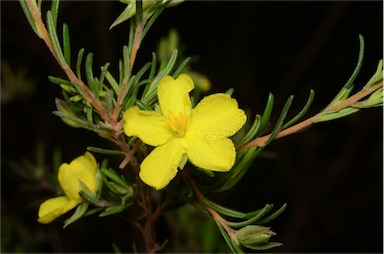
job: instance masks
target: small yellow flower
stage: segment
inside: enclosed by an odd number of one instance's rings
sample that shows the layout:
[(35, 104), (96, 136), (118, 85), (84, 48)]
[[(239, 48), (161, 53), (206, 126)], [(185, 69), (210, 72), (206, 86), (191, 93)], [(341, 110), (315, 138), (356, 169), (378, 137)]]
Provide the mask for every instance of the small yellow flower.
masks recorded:
[(98, 187), (96, 182), (97, 168), (97, 164), (95, 159), (91, 153), (87, 152), (84, 155), (80, 156), (73, 160), (70, 164), (64, 163), (61, 165), (58, 171), (58, 180), (64, 192), (65, 196), (61, 196), (47, 200), (41, 204), (38, 213), (38, 222), (45, 224), (49, 223), (70, 210), (76, 207), (76, 206), (84, 201), (79, 194), (81, 187), (80, 181), (86, 185), (88, 189), (94, 193), (96, 193)]
[(126, 135), (139, 137), (144, 143), (156, 147), (141, 163), (139, 176), (144, 182), (158, 190), (164, 188), (177, 175), (178, 167), (182, 168), (184, 160), (187, 156), (191, 163), (206, 170), (224, 172), (229, 171), (235, 162), (236, 154), (234, 145), (228, 137), (232, 136), (244, 125), (246, 118), (244, 111), (238, 108), (238, 103), (228, 95), (220, 93), (205, 97), (196, 107), (192, 109), (189, 93), (195, 87), (192, 80), (187, 74), (181, 74), (176, 80), (168, 75), (159, 82), (157, 93), (161, 112), (151, 111), (144, 111), (135, 106), (128, 109), (124, 114), (125, 123), (124, 128)]

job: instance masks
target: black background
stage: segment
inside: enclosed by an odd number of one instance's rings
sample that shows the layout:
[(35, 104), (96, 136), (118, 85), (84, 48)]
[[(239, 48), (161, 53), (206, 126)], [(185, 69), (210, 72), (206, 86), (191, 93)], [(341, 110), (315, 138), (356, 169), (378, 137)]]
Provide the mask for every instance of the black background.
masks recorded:
[[(289, 95), (294, 94), (295, 98), (289, 117), (299, 111), (304, 104), (311, 88), (316, 91), (316, 98), (307, 116), (317, 113), (328, 103), (350, 77), (357, 61), (359, 45), (358, 35), (363, 34), (366, 44), (365, 60), (360, 74), (356, 80), (356, 90), (363, 86), (374, 72), (383, 52), (383, 2), (377, 1), (274, 2), (187, 1), (178, 6), (166, 9), (150, 31), (139, 52), (136, 68), (149, 61), (159, 39), (167, 35), (170, 28), (177, 28), (184, 47), (183, 55), (193, 57), (192, 68), (207, 75), (213, 84), (212, 92), (221, 92), (233, 87), (241, 107), (251, 111), (251, 115), (262, 112), (269, 92), (274, 93), (276, 103), (272, 121), (272, 125)], [(248, 211), (261, 207), (268, 202), (278, 205), (288, 203), (288, 209), (271, 224), (277, 235), (274, 240), (284, 242), (283, 246), (271, 252), (382, 252), (383, 204), (382, 200), (383, 116), (382, 107), (363, 111), (341, 120), (319, 124), (304, 132), (273, 142), (256, 161), (240, 184), (220, 198), (224, 204), (233, 208)], [(47, 80), (48, 75), (64, 77), (45, 45), (31, 30), (18, 2), (1, 1), (1, 56), (15, 70), (24, 68), (35, 81), (35, 89), (32, 95), (1, 104), (1, 203), (3, 252), (112, 252), (110, 242), (114, 242), (124, 251), (131, 251), (131, 230), (113, 218), (105, 219), (87, 218), (62, 231), (62, 219), (48, 225), (41, 225), (36, 222), (37, 205), (47, 197), (44, 193), (22, 189), (25, 183), (9, 166), (10, 161), (35, 160), (36, 143), (44, 143), (48, 157), (55, 147), (61, 147), (64, 161), (69, 161), (85, 151), (86, 146), (104, 144), (98, 136), (84, 130), (69, 128), (50, 112), (55, 110), (54, 97), (61, 97), (60, 88)], [(95, 66), (110, 62), (112, 71), (121, 55), (122, 47), (128, 40), (128, 22), (109, 31), (109, 26), (124, 8), (123, 3), (107, 1), (78, 2), (66, 1), (61, 3), (59, 21), (68, 23), (71, 33), (73, 56), (82, 47), (95, 53)], [(107, 241), (96, 241), (101, 235)]]

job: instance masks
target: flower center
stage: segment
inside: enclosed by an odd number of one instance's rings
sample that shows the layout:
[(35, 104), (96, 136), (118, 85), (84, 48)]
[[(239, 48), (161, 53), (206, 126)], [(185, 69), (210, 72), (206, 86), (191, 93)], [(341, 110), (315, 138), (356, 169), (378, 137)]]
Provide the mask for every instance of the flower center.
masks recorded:
[(177, 137), (183, 137), (185, 133), (185, 131), (189, 121), (188, 117), (184, 114), (180, 113), (178, 115), (174, 115), (172, 112), (168, 112), (168, 114), (167, 121), (170, 128), (176, 133)]

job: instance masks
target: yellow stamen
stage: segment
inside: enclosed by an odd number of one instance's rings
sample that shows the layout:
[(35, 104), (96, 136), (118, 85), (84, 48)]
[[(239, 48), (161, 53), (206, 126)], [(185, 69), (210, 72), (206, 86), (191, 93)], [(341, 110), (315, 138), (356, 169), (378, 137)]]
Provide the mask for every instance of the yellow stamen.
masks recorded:
[(175, 116), (172, 112), (168, 112), (168, 116), (167, 118), (169, 127), (176, 133), (178, 137), (183, 137), (185, 133), (186, 128), (188, 124), (188, 117), (181, 113)]

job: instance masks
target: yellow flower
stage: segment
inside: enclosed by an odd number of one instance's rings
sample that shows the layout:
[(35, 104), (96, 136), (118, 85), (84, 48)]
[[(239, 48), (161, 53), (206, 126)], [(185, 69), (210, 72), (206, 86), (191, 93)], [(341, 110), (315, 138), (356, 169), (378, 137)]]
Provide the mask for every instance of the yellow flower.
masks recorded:
[(70, 164), (64, 163), (61, 165), (58, 171), (58, 180), (64, 192), (65, 196), (61, 196), (47, 200), (41, 204), (38, 213), (38, 222), (45, 224), (52, 222), (55, 219), (65, 213), (74, 208), (83, 201), (79, 194), (81, 187), (80, 181), (86, 185), (89, 190), (95, 193), (98, 187), (96, 182), (97, 166), (96, 160), (91, 153), (87, 152), (84, 155), (80, 156), (73, 160)]
[(206, 170), (224, 172), (229, 171), (235, 162), (236, 154), (233, 143), (228, 137), (232, 136), (244, 125), (246, 118), (244, 111), (238, 108), (237, 101), (228, 95), (220, 93), (204, 97), (196, 107), (192, 109), (189, 93), (194, 87), (192, 79), (187, 74), (181, 74), (176, 80), (169, 76), (162, 79), (159, 84), (157, 93), (161, 112), (151, 111), (144, 111), (135, 106), (128, 109), (124, 114), (125, 123), (124, 128), (126, 135), (139, 137), (144, 143), (156, 147), (141, 163), (139, 176), (144, 182), (158, 190), (164, 188), (177, 175), (178, 167), (182, 168), (187, 158), (195, 165)]

